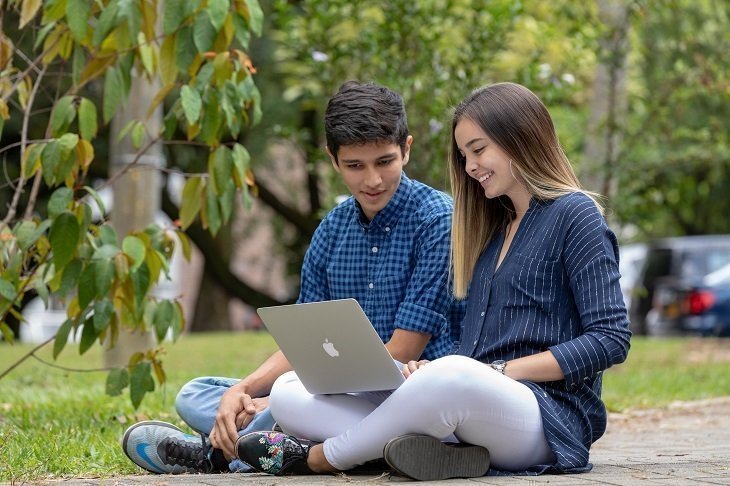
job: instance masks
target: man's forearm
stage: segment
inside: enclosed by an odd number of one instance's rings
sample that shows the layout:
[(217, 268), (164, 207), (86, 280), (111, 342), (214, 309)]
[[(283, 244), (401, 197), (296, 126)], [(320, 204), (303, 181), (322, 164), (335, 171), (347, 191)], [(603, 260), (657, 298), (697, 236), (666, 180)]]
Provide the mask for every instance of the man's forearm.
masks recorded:
[(259, 397), (266, 396), (270, 393), (272, 385), (277, 378), (286, 372), (292, 370), (292, 367), (282, 352), (279, 350), (273, 354), (253, 372), (241, 380), (235, 387), (240, 389), (252, 397)]

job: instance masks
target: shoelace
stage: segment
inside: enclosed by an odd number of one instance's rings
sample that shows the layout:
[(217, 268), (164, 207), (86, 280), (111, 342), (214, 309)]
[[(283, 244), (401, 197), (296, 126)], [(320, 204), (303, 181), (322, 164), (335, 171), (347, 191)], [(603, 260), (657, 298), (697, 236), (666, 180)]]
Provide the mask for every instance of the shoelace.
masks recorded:
[(165, 446), (166, 458), (165, 462), (171, 465), (179, 465), (201, 471), (207, 471), (211, 470), (211, 465), (208, 459), (208, 451), (209, 447), (206, 443), (205, 439), (201, 435), (201, 440), (202, 444), (200, 446), (191, 444), (181, 440), (168, 440)]

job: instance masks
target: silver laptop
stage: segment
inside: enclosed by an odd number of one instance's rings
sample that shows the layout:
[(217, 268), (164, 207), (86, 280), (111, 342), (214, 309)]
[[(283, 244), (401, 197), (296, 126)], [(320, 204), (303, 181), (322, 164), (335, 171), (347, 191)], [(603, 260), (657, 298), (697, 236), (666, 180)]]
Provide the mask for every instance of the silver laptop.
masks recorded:
[(395, 389), (404, 381), (404, 377), (357, 301), (353, 299), (338, 300), (260, 308), (258, 312), (264, 324), (292, 366), (307, 391), (313, 394), (331, 394)]

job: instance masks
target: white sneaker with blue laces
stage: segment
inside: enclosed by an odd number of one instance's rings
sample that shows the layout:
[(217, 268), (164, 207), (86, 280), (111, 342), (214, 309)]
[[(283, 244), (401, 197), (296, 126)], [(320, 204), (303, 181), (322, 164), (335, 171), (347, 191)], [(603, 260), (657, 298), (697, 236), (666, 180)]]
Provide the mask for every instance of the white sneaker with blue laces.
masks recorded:
[(207, 473), (212, 472), (213, 468), (208, 456), (210, 446), (203, 437), (186, 434), (180, 429), (172, 424), (160, 421), (143, 421), (128, 427), (122, 439), (122, 447), (126, 455), (136, 464), (142, 468), (153, 473), (162, 474)]

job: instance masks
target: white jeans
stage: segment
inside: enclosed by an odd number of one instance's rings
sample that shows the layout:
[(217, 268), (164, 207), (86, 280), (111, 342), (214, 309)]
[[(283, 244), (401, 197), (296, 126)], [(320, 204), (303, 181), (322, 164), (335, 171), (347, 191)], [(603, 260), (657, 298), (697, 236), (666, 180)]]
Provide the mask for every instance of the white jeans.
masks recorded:
[(294, 372), (283, 375), (275, 382), (270, 395), (270, 408), (275, 419), (286, 433), (299, 437), (324, 442), (324, 454), (328, 461), (339, 470), (346, 470), (370, 460), (383, 457), (383, 448), (390, 439), (409, 433), (425, 434), (447, 440), (456, 440), (485, 447), (490, 451), (491, 466), (502, 470), (521, 471), (533, 465), (554, 463), (553, 454), (545, 440), (539, 406), (530, 388), (497, 372), (487, 365), (464, 356), (448, 356), (433, 361), (416, 371), (397, 389), (391, 392), (332, 395), (311, 395), (304, 388)]

